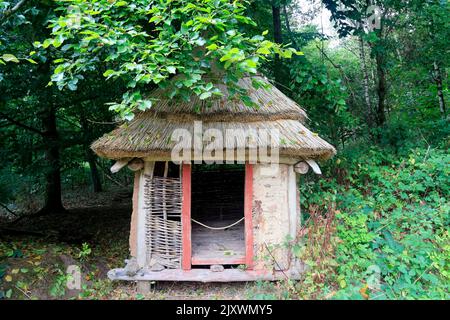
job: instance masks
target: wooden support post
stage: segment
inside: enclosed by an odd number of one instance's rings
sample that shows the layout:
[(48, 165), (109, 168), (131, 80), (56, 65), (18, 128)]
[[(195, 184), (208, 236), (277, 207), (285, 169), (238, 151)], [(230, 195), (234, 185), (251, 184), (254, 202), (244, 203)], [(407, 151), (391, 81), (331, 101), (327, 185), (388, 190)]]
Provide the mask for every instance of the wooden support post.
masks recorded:
[(128, 162), (133, 158), (124, 158), (115, 162), (115, 164), (111, 167), (110, 171), (113, 173), (117, 173), (119, 171), (128, 164)]
[(253, 165), (248, 163), (247, 163), (245, 167), (245, 185), (244, 206), (245, 228), (245, 241), (246, 253), (245, 257), (246, 265), (247, 269), (251, 270), (253, 267), (253, 223), (252, 219), (253, 195)]
[(308, 159), (307, 161), (306, 159), (306, 161), (316, 174), (320, 175), (322, 174), (321, 170), (319, 166), (316, 162), (316, 161)]
[(139, 197), (140, 179), (141, 172), (135, 172), (134, 180), (133, 195), (132, 202), (133, 206), (130, 227), (130, 235), (129, 240), (130, 250), (130, 254), (133, 258), (137, 256), (137, 231), (138, 227), (139, 205), (138, 201)]
[(137, 281), (137, 293), (145, 295), (149, 293), (150, 293), (151, 286), (151, 282), (149, 281)]
[(146, 221), (145, 198), (145, 174), (151, 178), (153, 174), (154, 162), (145, 162), (144, 169), (140, 171), (139, 178), (138, 208), (137, 225), (136, 236), (137, 234), (137, 242), (136, 255), (138, 266), (141, 268), (145, 267), (147, 260), (151, 257), (147, 257), (146, 232)]
[(191, 250), (192, 252), (191, 243), (191, 175), (192, 169), (190, 163), (182, 165), (182, 270), (191, 270)]
[[(166, 188), (166, 184), (163, 185), (162, 194), (163, 214), (163, 218), (166, 222), (168, 217), (167, 212), (167, 200), (166, 193), (167, 189)], [(165, 163), (164, 175), (163, 173), (164, 178), (167, 178), (168, 174), (168, 166), (169, 162), (167, 160)], [(164, 234), (166, 239), (168, 239), (168, 233), (166, 228), (164, 228)], [(168, 246), (166, 246), (166, 253), (169, 257), (170, 255), (170, 250)]]

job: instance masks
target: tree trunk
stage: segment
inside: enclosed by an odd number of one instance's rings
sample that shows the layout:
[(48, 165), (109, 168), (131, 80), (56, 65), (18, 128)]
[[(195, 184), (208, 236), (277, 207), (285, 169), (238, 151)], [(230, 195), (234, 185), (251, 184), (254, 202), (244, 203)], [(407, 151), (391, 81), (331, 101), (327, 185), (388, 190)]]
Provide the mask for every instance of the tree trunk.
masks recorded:
[(435, 61), (434, 64), (434, 68), (435, 74), (434, 78), (436, 83), (437, 89), (437, 93), (439, 101), (440, 112), (442, 117), (445, 118), (446, 116), (446, 109), (445, 98), (443, 92), (442, 76), (441, 71), (437, 63)]
[(26, 141), (22, 141), (22, 147), (20, 150), (20, 165), (23, 171), (24, 170), (28, 170), (33, 161), (33, 146), (34, 142), (33, 140), (35, 139), (34, 135), (26, 135), (24, 139)]
[(92, 135), (91, 130), (85, 115), (82, 110), (80, 113), (80, 122), (82, 131), (83, 139), (83, 144), (85, 151), (86, 159), (88, 163), (90, 168), (91, 180), (94, 192), (100, 192), (103, 190), (96, 161), (96, 157), (90, 148), (90, 144)]
[(285, 5), (283, 6), (283, 10), (284, 16), (286, 29), (288, 33), (294, 47), (294, 48), (298, 50), (299, 49), (296, 41), (294, 36), (293, 35), (290, 25), (288, 12), (287, 11), (287, 6)]
[[(274, 42), (280, 44), (283, 42), (282, 36), (281, 15), (280, 4), (276, 3), (278, 1), (274, 0), (272, 2), (272, 8), (274, 35)], [(281, 63), (280, 59), (278, 55), (276, 55), (274, 61), (274, 74), (275, 80), (278, 84), (282, 82)]]
[(91, 179), (93, 187), (93, 191), (96, 192), (102, 192), (102, 186), (96, 162), (96, 158), (92, 151), (88, 148), (86, 151), (86, 154), (87, 160), (89, 164), (91, 176)]
[(60, 154), (59, 149), (59, 140), (56, 123), (56, 110), (52, 105), (45, 113), (42, 118), (42, 123), (44, 130), (43, 135), (44, 139), (46, 163), (48, 166), (45, 176), (46, 182), (46, 195), (45, 204), (41, 212), (42, 214), (53, 213), (58, 213), (65, 210), (62, 203), (61, 196)]
[(272, 7), (273, 21), (274, 35), (274, 39), (275, 43), (281, 44), (283, 40), (282, 41), (282, 36), (281, 17), (281, 10), (280, 5), (275, 3), (277, 1), (273, 1)]
[(365, 109), (366, 119), (367, 124), (370, 128), (372, 125), (372, 108), (370, 96), (369, 83), (369, 77), (367, 69), (366, 59), (365, 56), (364, 43), (362, 37), (360, 37), (360, 51), (361, 67), (361, 71), (363, 75), (363, 80), (364, 94), (366, 105), (366, 111)]
[(385, 112), (386, 87), (386, 74), (384, 66), (384, 60), (382, 54), (377, 50), (376, 55), (377, 72), (378, 82), (377, 90), (378, 100), (378, 104), (376, 112), (376, 123), (377, 127), (381, 127), (385, 123), (386, 119)]

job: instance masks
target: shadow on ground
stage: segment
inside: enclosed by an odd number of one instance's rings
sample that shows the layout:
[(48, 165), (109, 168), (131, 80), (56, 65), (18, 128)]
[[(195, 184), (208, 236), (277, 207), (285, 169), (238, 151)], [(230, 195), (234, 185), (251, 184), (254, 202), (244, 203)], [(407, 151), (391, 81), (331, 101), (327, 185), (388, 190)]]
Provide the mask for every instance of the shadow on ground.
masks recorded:
[[(111, 201), (110, 205), (93, 204), (80, 208), (71, 208), (62, 213), (37, 217), (32, 215), (25, 217), (14, 223), (3, 224), (0, 228), (0, 298), (7, 299), (244, 299), (251, 298), (256, 288), (254, 284), (246, 283), (203, 284), (197, 283), (163, 282), (155, 283), (151, 292), (146, 297), (137, 293), (135, 283), (110, 281), (106, 274), (109, 269), (123, 266), (129, 251), (128, 241), (131, 212), (131, 199), (126, 197), (116, 201)], [(67, 281), (67, 268), (72, 265), (78, 265), (82, 269), (81, 290), (69, 290), (66, 285)]]

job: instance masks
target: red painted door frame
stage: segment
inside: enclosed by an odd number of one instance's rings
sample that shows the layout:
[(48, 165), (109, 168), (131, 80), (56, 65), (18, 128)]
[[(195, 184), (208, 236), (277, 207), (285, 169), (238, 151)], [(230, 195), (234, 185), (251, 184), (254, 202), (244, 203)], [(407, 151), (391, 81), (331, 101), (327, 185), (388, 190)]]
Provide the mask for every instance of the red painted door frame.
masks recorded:
[(245, 169), (245, 187), (244, 200), (245, 234), (245, 240), (246, 252), (245, 263), (247, 269), (253, 269), (253, 221), (252, 217), (253, 197), (253, 165), (246, 162)]
[[(182, 270), (191, 270), (192, 264), (191, 222), (191, 181), (192, 171), (191, 164), (183, 164), (182, 167), (182, 245)], [(246, 163), (245, 168), (244, 215), (245, 227), (245, 260), (240, 259), (232, 262), (239, 264), (245, 263), (247, 269), (251, 270), (253, 267), (253, 227), (252, 214), (253, 192), (253, 165)], [(194, 264), (222, 264), (222, 261), (214, 261), (198, 261)]]
[(182, 270), (191, 270), (191, 250), (192, 252), (191, 243), (191, 169), (192, 171), (191, 164), (183, 164), (182, 167), (182, 232)]

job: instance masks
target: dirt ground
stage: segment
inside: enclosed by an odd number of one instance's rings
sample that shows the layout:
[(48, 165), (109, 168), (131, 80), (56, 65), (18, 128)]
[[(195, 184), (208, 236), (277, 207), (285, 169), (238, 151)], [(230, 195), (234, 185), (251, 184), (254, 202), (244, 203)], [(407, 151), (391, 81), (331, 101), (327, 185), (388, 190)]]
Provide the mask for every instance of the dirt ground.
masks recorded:
[[(129, 190), (117, 190), (113, 192), (105, 192), (93, 198), (82, 192), (63, 200), (67, 211), (56, 216), (49, 215), (38, 217), (31, 215), (24, 217), (17, 222), (0, 224), (0, 299), (212, 299), (230, 299), (277, 298), (277, 285), (266, 283), (239, 283), (211, 284), (174, 282), (160, 282), (153, 284), (151, 292), (146, 297), (137, 293), (135, 283), (110, 281), (106, 275), (109, 269), (123, 266), (128, 254), (128, 240), (131, 211), (131, 199)], [(69, 265), (81, 266), (82, 276), (81, 290), (70, 290), (66, 288), (67, 276), (66, 270)]]

